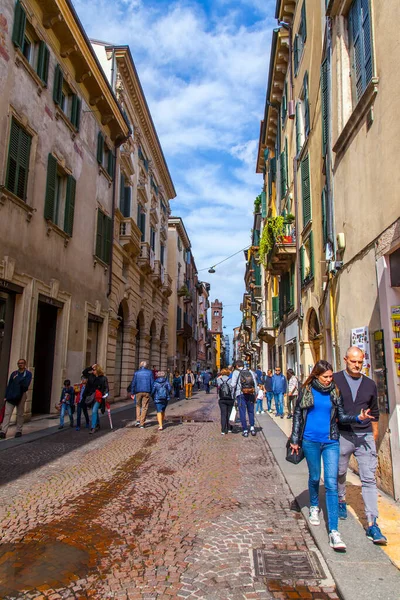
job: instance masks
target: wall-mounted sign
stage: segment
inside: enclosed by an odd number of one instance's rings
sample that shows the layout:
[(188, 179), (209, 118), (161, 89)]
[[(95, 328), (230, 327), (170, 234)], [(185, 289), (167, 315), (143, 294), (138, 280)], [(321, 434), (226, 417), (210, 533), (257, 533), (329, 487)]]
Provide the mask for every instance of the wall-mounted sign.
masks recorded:
[(364, 359), (362, 371), (366, 376), (370, 376), (371, 366), (370, 348), (369, 335), (369, 328), (366, 326), (364, 327), (355, 328), (351, 330), (351, 346), (356, 346), (361, 349), (364, 353)]
[(394, 337), (392, 339), (393, 346), (394, 352), (394, 358), (397, 376), (400, 377), (400, 306), (391, 306), (391, 313), (392, 329)]

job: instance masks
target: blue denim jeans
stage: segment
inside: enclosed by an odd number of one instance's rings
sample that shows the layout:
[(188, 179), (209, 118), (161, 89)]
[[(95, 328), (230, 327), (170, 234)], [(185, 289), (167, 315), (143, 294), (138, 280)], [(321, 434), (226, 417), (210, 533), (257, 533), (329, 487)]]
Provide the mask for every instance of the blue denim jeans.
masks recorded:
[(282, 416), (284, 414), (283, 409), (283, 398), (284, 394), (282, 393), (274, 393), (274, 397), (275, 403), (276, 413), (278, 416)]
[(259, 412), (263, 411), (263, 400), (261, 399), (257, 399), (256, 402), (256, 411), (260, 411)]
[(240, 419), (243, 431), (248, 430), (246, 412), (246, 410), (249, 418), (250, 426), (254, 428), (254, 396), (246, 394), (241, 394), (237, 396), (237, 400), (239, 411)]
[(334, 441), (327, 443), (314, 442), (303, 439), (302, 446), (309, 470), (309, 484), (310, 506), (319, 506), (319, 488), (321, 473), (321, 457), (324, 465), (324, 482), (326, 497), (326, 505), (328, 517), (328, 527), (330, 531), (338, 529), (338, 478), (339, 458), (340, 450), (339, 441)]
[(62, 403), (61, 407), (60, 416), (60, 426), (64, 426), (64, 421), (65, 413), (67, 412), (69, 416), (71, 426), (72, 424), (73, 426), (73, 420), (72, 407), (67, 403)]
[(274, 396), (273, 392), (268, 392), (266, 393), (267, 401), (267, 407), (268, 411), (271, 410), (272, 400)]
[(98, 424), (99, 426), (99, 417), (98, 413), (100, 405), (100, 402), (96, 402), (98, 401), (94, 402), (92, 410), (92, 429), (95, 429)]

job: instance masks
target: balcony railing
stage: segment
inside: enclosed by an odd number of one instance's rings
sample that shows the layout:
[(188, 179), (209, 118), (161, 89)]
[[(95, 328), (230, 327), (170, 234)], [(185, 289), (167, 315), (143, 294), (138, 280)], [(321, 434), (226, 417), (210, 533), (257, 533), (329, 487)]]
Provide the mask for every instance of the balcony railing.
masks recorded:
[(144, 273), (149, 274), (154, 268), (154, 253), (150, 246), (147, 242), (141, 242), (141, 249), (140, 254), (138, 258), (138, 264)]
[(273, 341), (275, 338), (275, 331), (279, 326), (279, 313), (275, 311), (269, 310), (267, 311), (262, 311), (259, 315), (257, 319), (256, 328), (257, 336), (264, 341)]
[(296, 245), (295, 232), (293, 227), (290, 235), (281, 236), (276, 240), (269, 257), (269, 270), (275, 275), (280, 275), (288, 270), (294, 259), (296, 254)]
[(119, 238), (121, 245), (125, 247), (125, 249), (135, 256), (138, 256), (141, 250), (141, 232), (139, 228), (131, 217), (125, 218), (120, 222)]
[(169, 297), (172, 293), (172, 279), (169, 274), (165, 273), (164, 276), (164, 282), (162, 286), (162, 292), (165, 297)]
[(159, 260), (155, 260), (154, 263), (154, 268), (151, 277), (152, 280), (155, 285), (160, 287), (164, 284), (165, 276), (165, 272), (164, 267)]

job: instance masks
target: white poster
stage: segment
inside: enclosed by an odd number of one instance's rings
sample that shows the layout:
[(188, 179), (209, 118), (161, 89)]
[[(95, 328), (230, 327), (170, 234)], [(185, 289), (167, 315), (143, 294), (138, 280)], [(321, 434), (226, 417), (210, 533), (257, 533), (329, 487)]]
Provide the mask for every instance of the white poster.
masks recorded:
[(364, 360), (362, 372), (367, 376), (370, 376), (371, 366), (370, 350), (369, 333), (369, 328), (366, 326), (364, 327), (355, 328), (351, 330), (351, 346), (356, 346), (360, 348), (364, 353)]

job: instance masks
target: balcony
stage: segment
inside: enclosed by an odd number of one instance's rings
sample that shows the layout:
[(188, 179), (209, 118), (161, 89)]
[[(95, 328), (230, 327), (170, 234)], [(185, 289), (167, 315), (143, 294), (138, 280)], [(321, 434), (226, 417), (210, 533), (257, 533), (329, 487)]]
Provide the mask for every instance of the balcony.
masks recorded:
[(275, 343), (275, 331), (279, 326), (279, 313), (270, 310), (268, 311), (264, 311), (259, 315), (257, 319), (256, 328), (257, 336), (263, 341), (267, 343)]
[(177, 335), (182, 336), (187, 339), (192, 338), (193, 333), (192, 326), (185, 320), (184, 319), (183, 323), (178, 321), (177, 326)]
[(243, 320), (243, 328), (248, 331), (251, 332), (251, 317), (244, 317)]
[(143, 273), (148, 274), (152, 272), (154, 268), (155, 262), (155, 258), (154, 253), (150, 246), (147, 242), (142, 242), (141, 247), (140, 254), (138, 258), (138, 264), (141, 269)]
[(119, 238), (120, 244), (124, 247), (127, 252), (133, 256), (139, 256), (141, 249), (141, 232), (133, 219), (129, 217), (130, 218), (124, 218), (120, 223)]
[(254, 286), (252, 289), (254, 298), (257, 299), (262, 299), (262, 286), (260, 285), (254, 285)]
[(151, 278), (154, 284), (158, 287), (162, 287), (164, 283), (165, 279), (165, 271), (164, 267), (159, 260), (155, 260), (154, 263), (154, 268), (152, 274), (151, 273)]
[(286, 236), (282, 236), (276, 240), (269, 257), (268, 266), (268, 270), (274, 275), (280, 275), (288, 271), (296, 255), (296, 243), (293, 235)]
[(165, 297), (169, 297), (172, 293), (172, 279), (169, 274), (168, 274), (164, 272), (164, 281), (162, 287), (162, 292)]

